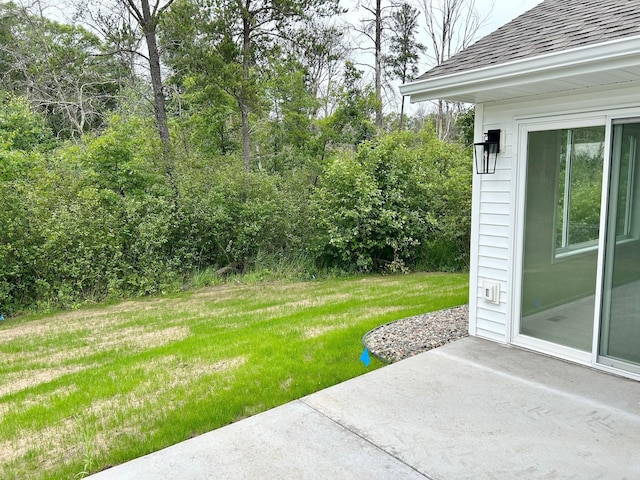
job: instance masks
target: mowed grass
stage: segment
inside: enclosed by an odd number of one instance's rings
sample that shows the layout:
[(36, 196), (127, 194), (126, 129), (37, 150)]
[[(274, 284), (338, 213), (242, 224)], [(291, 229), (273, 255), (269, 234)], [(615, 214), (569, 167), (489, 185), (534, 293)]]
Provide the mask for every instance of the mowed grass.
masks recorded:
[(47, 316), (29, 316), (0, 323), (0, 479), (76, 479), (151, 452), (249, 416), (380, 367), (375, 359), (367, 369), (358, 359), (362, 351), (361, 337), (370, 329), (393, 320), (466, 303), (468, 297), (467, 274), (416, 274), (397, 276), (375, 276), (296, 283), (221, 286), (178, 295), (147, 299)]

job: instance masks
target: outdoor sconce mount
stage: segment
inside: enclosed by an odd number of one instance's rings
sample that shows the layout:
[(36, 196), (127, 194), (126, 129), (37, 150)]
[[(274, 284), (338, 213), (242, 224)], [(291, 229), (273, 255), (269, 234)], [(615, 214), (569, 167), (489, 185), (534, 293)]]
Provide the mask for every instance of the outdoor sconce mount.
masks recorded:
[(476, 170), (477, 174), (494, 174), (496, 169), (497, 155), (500, 151), (500, 130), (488, 130), (484, 135), (484, 141), (479, 143), (474, 143), (474, 151)]

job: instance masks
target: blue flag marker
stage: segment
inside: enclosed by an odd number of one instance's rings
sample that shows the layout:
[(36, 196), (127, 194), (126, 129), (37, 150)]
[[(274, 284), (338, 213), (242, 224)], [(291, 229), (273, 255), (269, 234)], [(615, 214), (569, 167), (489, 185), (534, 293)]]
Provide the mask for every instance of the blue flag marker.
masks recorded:
[(368, 367), (371, 361), (369, 354), (369, 352), (367, 348), (365, 348), (360, 357), (360, 359), (366, 368), (367, 367)]
[(0, 316), (0, 321), (4, 321), (4, 317), (1, 313)]

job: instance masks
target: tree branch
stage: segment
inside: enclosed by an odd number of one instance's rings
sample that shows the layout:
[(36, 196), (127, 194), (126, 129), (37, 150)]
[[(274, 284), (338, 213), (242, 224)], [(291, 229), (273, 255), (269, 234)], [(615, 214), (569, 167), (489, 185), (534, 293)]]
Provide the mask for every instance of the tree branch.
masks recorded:
[(144, 25), (144, 16), (137, 6), (134, 2), (133, 0), (119, 0), (125, 3), (128, 7), (133, 16), (134, 16), (140, 25)]
[(91, 57), (107, 57), (114, 56), (120, 53), (127, 53), (136, 55), (148, 61), (149, 61), (149, 57), (138, 51), (129, 49), (118, 49), (118, 50), (110, 52), (98, 53), (94, 54), (90, 54)]

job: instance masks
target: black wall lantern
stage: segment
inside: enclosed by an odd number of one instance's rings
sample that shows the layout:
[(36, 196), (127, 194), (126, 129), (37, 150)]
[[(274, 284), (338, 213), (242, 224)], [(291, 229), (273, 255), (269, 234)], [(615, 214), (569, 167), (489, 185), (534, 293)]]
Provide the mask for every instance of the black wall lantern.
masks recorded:
[(484, 135), (484, 142), (474, 143), (474, 148), (476, 171), (479, 174), (495, 174), (497, 155), (500, 150), (500, 130), (488, 130)]

